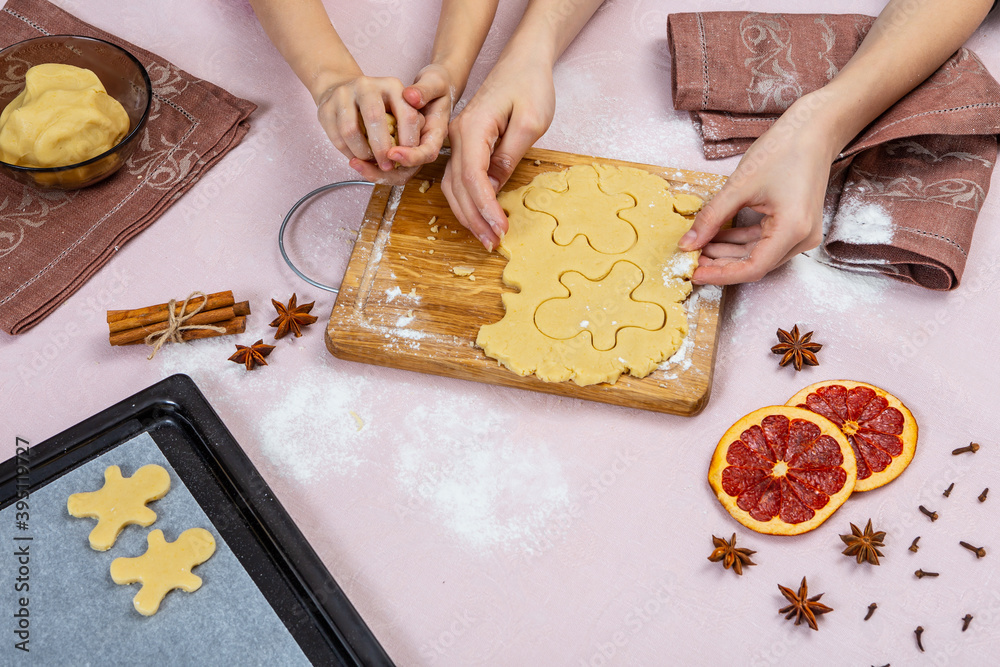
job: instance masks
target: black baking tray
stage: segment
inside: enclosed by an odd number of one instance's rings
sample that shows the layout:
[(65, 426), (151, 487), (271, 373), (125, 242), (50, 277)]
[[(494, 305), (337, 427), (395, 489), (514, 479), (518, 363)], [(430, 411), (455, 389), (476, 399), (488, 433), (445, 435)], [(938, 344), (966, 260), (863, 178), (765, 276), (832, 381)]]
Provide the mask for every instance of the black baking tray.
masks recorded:
[[(389, 657), (254, 466), (190, 377), (179, 373), (165, 379), (49, 439), (28, 449), (32, 492), (141, 433), (148, 432), (210, 519), (302, 650), (314, 665), (393, 666)], [(0, 510), (16, 500), (16, 458), (0, 462)]]

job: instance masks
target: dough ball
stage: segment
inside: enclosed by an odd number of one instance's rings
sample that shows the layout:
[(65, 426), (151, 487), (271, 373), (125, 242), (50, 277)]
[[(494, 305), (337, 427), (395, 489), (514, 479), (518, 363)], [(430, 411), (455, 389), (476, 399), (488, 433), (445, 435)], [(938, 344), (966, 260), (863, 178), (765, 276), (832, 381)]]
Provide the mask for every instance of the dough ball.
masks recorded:
[[(390, 137), (391, 146), (398, 146), (398, 139), (397, 122), (395, 116), (387, 111), (385, 114), (385, 119)], [(367, 128), (362, 119), (360, 122), (361, 131), (363, 136), (368, 140)]]
[(130, 125), (129, 117), (120, 103), (109, 95), (98, 77), (90, 70), (62, 64), (44, 64), (30, 68), (26, 73), (24, 90), (0, 113), (0, 159), (11, 164), (30, 167), (62, 167), (86, 161), (112, 148), (127, 135)]

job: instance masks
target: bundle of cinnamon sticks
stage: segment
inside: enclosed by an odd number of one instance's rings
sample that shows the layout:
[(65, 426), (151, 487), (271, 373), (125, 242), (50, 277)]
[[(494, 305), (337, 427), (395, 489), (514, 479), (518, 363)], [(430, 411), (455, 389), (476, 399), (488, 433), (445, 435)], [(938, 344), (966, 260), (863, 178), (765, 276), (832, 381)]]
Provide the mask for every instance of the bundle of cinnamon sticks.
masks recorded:
[[(183, 341), (233, 334), (244, 333), (246, 326), (246, 316), (251, 313), (248, 301), (236, 302), (231, 290), (188, 299), (187, 307), (183, 307), (183, 300), (174, 301), (173, 312), (175, 320), (181, 320), (204, 304), (199, 312), (183, 320), (183, 325), (212, 325), (225, 330), (199, 329), (182, 330), (179, 335)], [(163, 332), (170, 327), (171, 303), (164, 303), (144, 308), (129, 310), (109, 310), (107, 314), (110, 344), (114, 346), (140, 344), (151, 334)]]

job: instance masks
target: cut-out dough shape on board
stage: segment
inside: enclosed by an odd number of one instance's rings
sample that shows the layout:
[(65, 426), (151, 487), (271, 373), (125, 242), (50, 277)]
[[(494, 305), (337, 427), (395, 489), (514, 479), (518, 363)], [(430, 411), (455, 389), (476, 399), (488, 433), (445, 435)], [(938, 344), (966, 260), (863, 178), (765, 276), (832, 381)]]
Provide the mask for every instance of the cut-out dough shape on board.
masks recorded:
[[(678, 349), (688, 331), (683, 302), (691, 292), (690, 277), (696, 267), (699, 252), (680, 253), (676, 243), (692, 224), (687, 216), (699, 210), (702, 200), (690, 194), (673, 194), (665, 180), (641, 169), (600, 165), (578, 165), (563, 171), (542, 173), (526, 186), (500, 194), (498, 201), (509, 215), (510, 227), (498, 250), (509, 260), (503, 272), (503, 283), (520, 291), (503, 293), (504, 319), (481, 327), (476, 341), (486, 354), (521, 376), (533, 374), (546, 382), (572, 380), (580, 386), (616, 381), (623, 372), (643, 378)], [(610, 275), (618, 263), (623, 263), (615, 278), (626, 281), (614, 289), (600, 289), (586, 284)], [(630, 272), (627, 265), (633, 265), (642, 278), (635, 288), (624, 289), (628, 281), (621, 271)], [(577, 303), (583, 291), (600, 297), (590, 304)], [(657, 324), (652, 326), (648, 305), (662, 310)], [(613, 335), (614, 346), (600, 350)], [(593, 313), (593, 317), (581, 317), (581, 312)], [(629, 319), (616, 315), (629, 311)], [(558, 318), (551, 309), (563, 310)]]
[(201, 528), (190, 528), (182, 533), (175, 542), (170, 543), (165, 540), (162, 530), (151, 531), (147, 537), (148, 549), (142, 556), (131, 558), (115, 558), (110, 567), (110, 573), (114, 583), (124, 585), (138, 582), (143, 585), (133, 598), (134, 607), (141, 615), (150, 616), (155, 614), (167, 593), (176, 588), (189, 592), (197, 591), (202, 586), (202, 579), (190, 572), (192, 568), (205, 562), (215, 553), (216, 547), (215, 539), (209, 531)]
[(634, 246), (637, 240), (636, 229), (628, 222), (618, 217), (623, 210), (636, 207), (636, 199), (626, 194), (606, 194), (601, 190), (597, 171), (592, 168), (582, 168), (557, 173), (565, 177), (554, 183), (558, 191), (549, 186), (530, 188), (524, 193), (523, 204), (525, 208), (552, 216), (558, 222), (551, 239), (560, 246), (567, 246), (580, 235), (597, 252), (609, 254), (622, 253)]
[[(565, 272), (559, 280), (568, 290), (568, 296), (543, 302), (535, 312), (535, 323), (541, 333), (550, 337), (564, 340), (572, 338), (585, 330), (590, 332), (593, 346), (598, 350), (605, 351), (614, 348), (619, 330), (629, 327), (637, 327), (652, 331), (662, 328), (666, 322), (663, 308), (655, 304), (638, 302), (631, 298), (631, 293), (643, 282), (643, 274), (635, 265), (628, 262), (618, 262), (607, 275), (594, 281), (575, 271)], [(605, 304), (601, 309), (596, 304)]]
[(170, 476), (166, 469), (156, 464), (149, 464), (138, 469), (132, 477), (124, 478), (118, 465), (109, 466), (105, 471), (105, 484), (97, 491), (76, 493), (69, 496), (67, 503), (68, 512), (75, 517), (97, 518), (98, 522), (89, 535), (90, 547), (98, 551), (105, 551), (112, 547), (123, 528), (129, 525), (149, 526), (157, 519), (156, 512), (145, 506), (148, 502), (162, 498), (170, 490)]

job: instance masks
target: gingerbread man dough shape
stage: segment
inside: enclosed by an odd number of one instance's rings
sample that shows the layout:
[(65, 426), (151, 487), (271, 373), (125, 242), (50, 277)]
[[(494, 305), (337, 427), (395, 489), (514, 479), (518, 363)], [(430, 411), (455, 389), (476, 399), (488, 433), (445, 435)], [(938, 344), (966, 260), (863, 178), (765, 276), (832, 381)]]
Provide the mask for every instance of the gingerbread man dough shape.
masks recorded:
[(183, 532), (175, 542), (169, 543), (165, 540), (162, 530), (157, 529), (149, 533), (147, 551), (142, 556), (131, 558), (117, 558), (111, 564), (110, 573), (114, 583), (123, 585), (138, 582), (143, 585), (133, 599), (134, 608), (142, 615), (149, 616), (155, 614), (167, 593), (176, 588), (189, 592), (197, 591), (202, 586), (202, 579), (190, 572), (192, 568), (205, 562), (213, 555), (216, 549), (215, 539), (210, 532), (201, 528), (191, 528)]
[(511, 226), (497, 250), (509, 260), (503, 272), (503, 283), (519, 291), (503, 293), (504, 319), (481, 327), (476, 341), (486, 354), (521, 376), (533, 374), (547, 383), (571, 380), (581, 386), (616, 381), (623, 372), (643, 378), (678, 349), (687, 333), (687, 316), (683, 303), (691, 291), (690, 278), (697, 265), (698, 252), (680, 252), (676, 243), (691, 225), (690, 215), (699, 209), (703, 201), (692, 194), (673, 192), (666, 180), (638, 168), (579, 164), (561, 172), (546, 172), (521, 188), (500, 193), (498, 200), (508, 215)]
[(124, 478), (118, 466), (114, 464), (105, 470), (105, 484), (100, 490), (73, 494), (67, 500), (67, 509), (73, 517), (98, 518), (98, 523), (89, 535), (90, 547), (98, 551), (105, 551), (112, 547), (123, 528), (128, 525), (150, 526), (158, 517), (153, 510), (145, 506), (148, 502), (162, 498), (170, 490), (170, 475), (162, 466), (151, 464), (141, 467), (132, 477)]

